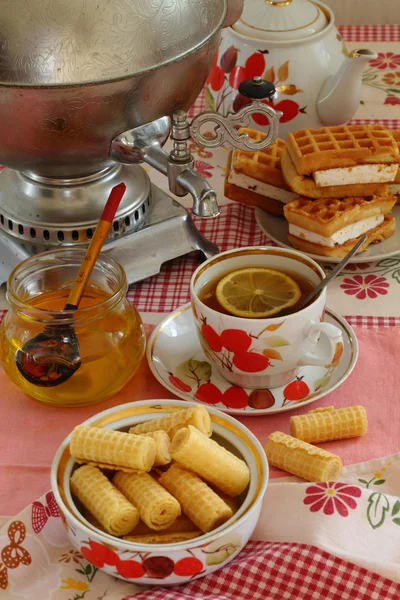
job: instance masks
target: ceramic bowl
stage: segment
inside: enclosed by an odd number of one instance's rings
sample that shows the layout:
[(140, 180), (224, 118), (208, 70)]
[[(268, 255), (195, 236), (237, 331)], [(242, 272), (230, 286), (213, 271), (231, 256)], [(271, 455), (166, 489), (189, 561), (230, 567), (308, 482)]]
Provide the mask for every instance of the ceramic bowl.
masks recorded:
[[(187, 542), (157, 545), (153, 544), (136, 544), (119, 539), (96, 528), (84, 518), (71, 495), (69, 482), (72, 472), (79, 466), (70, 455), (69, 449), (70, 435), (66, 438), (57, 451), (51, 469), (51, 483), (54, 494), (65, 521), (65, 527), (73, 546), (91, 563), (108, 574), (129, 582), (146, 585), (172, 585), (181, 584), (206, 575), (222, 567), (234, 558), (246, 544), (255, 528), (268, 482), (268, 464), (262, 446), (254, 435), (237, 420), (213, 408), (207, 408), (211, 417), (213, 428), (213, 438), (245, 461), (249, 467), (251, 476), (249, 485), (239, 498), (241, 502), (239, 509), (231, 519), (217, 529)], [(127, 431), (130, 426), (196, 405), (195, 403), (173, 400), (146, 400), (113, 407), (90, 418), (84, 424), (104, 427), (110, 429)]]

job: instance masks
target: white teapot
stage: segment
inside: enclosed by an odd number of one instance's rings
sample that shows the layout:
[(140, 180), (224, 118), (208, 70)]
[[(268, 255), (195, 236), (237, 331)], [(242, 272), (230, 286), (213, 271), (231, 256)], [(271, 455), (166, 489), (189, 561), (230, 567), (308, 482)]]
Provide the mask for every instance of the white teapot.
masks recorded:
[[(280, 137), (284, 137), (291, 131), (307, 127), (317, 127), (347, 123), (354, 116), (359, 104), (363, 70), (370, 60), (378, 56), (370, 50), (354, 50), (348, 54), (341, 37), (334, 25), (334, 14), (323, 2), (306, 0), (245, 0), (243, 13), (237, 22), (223, 30), (219, 51), (214, 60), (213, 68), (207, 81), (206, 98), (207, 107), (225, 115), (229, 112), (238, 110), (250, 100), (238, 93), (238, 86), (244, 80), (259, 76), (274, 83), (276, 92), (272, 99), (263, 101), (283, 113), (280, 120)], [(250, 126), (263, 130), (267, 129), (266, 118), (262, 115), (256, 115), (251, 118)]]

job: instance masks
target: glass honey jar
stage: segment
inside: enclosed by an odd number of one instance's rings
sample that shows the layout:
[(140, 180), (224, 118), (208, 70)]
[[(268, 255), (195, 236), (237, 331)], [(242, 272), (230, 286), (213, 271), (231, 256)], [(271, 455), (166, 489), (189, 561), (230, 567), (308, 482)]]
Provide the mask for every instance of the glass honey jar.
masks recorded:
[[(10, 307), (0, 327), (0, 359), (5, 372), (18, 387), (30, 396), (42, 402), (59, 406), (82, 406), (103, 401), (115, 395), (134, 375), (143, 357), (145, 349), (145, 335), (142, 321), (138, 312), (126, 297), (127, 281), (123, 268), (105, 253), (98, 258), (78, 309), (72, 312), (63, 310), (84, 256), (84, 249), (64, 248), (32, 256), (18, 265), (9, 276), (6, 298)], [(30, 383), (21, 373), (16, 364), (16, 354), (30, 340), (47, 329), (54, 331), (67, 325), (72, 328), (78, 339), (81, 364), (69, 379), (53, 387)]]

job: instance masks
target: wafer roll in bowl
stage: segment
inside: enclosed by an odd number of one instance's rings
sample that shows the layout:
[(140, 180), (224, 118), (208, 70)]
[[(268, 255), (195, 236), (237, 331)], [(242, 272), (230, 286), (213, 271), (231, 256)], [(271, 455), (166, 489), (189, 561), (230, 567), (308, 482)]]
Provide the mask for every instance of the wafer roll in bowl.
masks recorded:
[(170, 493), (178, 499), (183, 511), (196, 526), (205, 533), (217, 528), (220, 525), (226, 522), (233, 514), (232, 509), (203, 481), (194, 473), (175, 462), (168, 470), (160, 476), (159, 481)]
[(72, 431), (70, 446), (71, 454), (77, 461), (105, 468), (132, 471), (142, 470), (149, 471), (153, 467), (156, 455), (156, 442), (148, 436), (132, 436), (123, 432), (108, 430), (98, 427), (79, 425)]
[(165, 417), (159, 419), (148, 421), (130, 428), (130, 433), (138, 434), (152, 432), (158, 430), (163, 430), (167, 432), (171, 439), (179, 428), (191, 425), (203, 432), (206, 436), (211, 436), (212, 430), (211, 421), (206, 408), (200, 405), (194, 407), (172, 413)]
[(75, 471), (71, 479), (71, 489), (74, 494), (98, 521), (108, 533), (118, 536), (126, 534), (132, 530), (136, 526), (139, 521), (139, 512), (109, 481), (102, 473), (99, 469), (90, 465), (84, 465)]
[[(170, 526), (162, 530), (157, 532), (150, 528), (141, 520), (136, 526), (128, 535), (135, 536), (141, 536), (152, 535), (158, 533), (166, 534), (171, 533), (186, 533), (198, 531), (198, 529), (194, 523), (182, 512), (173, 522)], [(202, 533), (198, 533), (199, 536)]]
[(178, 501), (161, 486), (152, 476), (145, 472), (131, 473), (125, 473), (120, 471), (115, 474), (112, 481), (116, 487), (138, 510), (142, 521), (152, 530), (162, 530), (167, 528), (172, 525), (175, 520), (181, 513), (181, 507)]
[(159, 532), (158, 533), (154, 532), (151, 534), (146, 534), (130, 535), (124, 536), (124, 540), (134, 543), (149, 544), (168, 544), (173, 543), (184, 542), (195, 538), (202, 534), (200, 531), (192, 531), (190, 532), (175, 532), (171, 533)]
[(246, 463), (190, 425), (177, 431), (172, 440), (170, 451), (173, 459), (194, 472), (207, 481), (213, 484), (222, 491), (231, 496), (237, 496), (247, 487), (250, 477), (250, 472)]
[(156, 442), (156, 454), (154, 462), (154, 467), (161, 466), (168, 464), (171, 460), (170, 451), (170, 438), (167, 432), (163, 430), (157, 430), (141, 434), (150, 437)]

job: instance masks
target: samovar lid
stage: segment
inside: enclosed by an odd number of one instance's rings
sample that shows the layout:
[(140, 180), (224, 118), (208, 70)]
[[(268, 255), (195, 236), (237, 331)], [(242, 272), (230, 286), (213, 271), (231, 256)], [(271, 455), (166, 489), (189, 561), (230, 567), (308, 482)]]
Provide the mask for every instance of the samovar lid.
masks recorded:
[(0, 47), (0, 84), (16, 86), (58, 86), (107, 81), (129, 77), (160, 68), (169, 63), (177, 61), (194, 52), (208, 41), (223, 25), (227, 10), (227, 0), (67, 0), (3, 0), (0, 16), (0, 29), (2, 33)]

